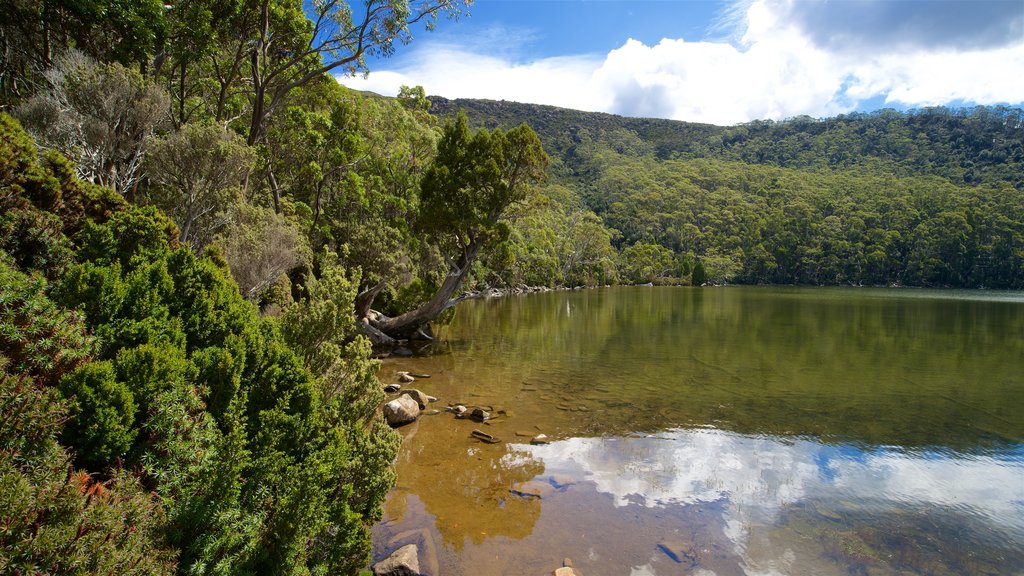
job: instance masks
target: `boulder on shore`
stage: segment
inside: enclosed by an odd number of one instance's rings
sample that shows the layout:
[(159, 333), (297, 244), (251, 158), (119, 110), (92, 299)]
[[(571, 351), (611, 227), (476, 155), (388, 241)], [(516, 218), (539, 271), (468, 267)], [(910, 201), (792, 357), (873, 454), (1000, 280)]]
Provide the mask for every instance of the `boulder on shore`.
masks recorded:
[(373, 565), (372, 569), (374, 576), (420, 576), (420, 570), (418, 556), (418, 549), (416, 544), (408, 544), (398, 549), (385, 559)]
[(387, 423), (392, 427), (397, 427), (415, 421), (420, 414), (420, 406), (414, 398), (404, 394), (384, 405), (384, 415)]

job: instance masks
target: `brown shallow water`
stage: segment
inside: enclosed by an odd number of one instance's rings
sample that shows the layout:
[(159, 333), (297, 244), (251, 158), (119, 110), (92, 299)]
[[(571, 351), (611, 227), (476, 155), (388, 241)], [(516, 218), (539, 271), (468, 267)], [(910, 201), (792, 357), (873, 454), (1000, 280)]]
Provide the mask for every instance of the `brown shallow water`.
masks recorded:
[[(874, 290), (617, 288), (464, 302), (455, 323), (441, 331), (432, 356), (385, 360), (379, 375), (390, 383), (399, 369), (432, 375), (412, 385), (438, 398), (437, 409), (454, 402), (489, 407), (496, 419), (482, 425), (441, 412), (399, 430), (406, 439), (397, 462), (398, 484), (388, 498), (384, 520), (375, 527), (375, 560), (406, 543), (418, 542), (425, 574), (546, 574), (568, 557), (584, 575), (645, 574), (1024, 574), (1024, 294)], [(474, 427), (504, 440), (490, 445), (469, 436)], [(542, 432), (552, 438), (552, 444), (531, 447), (529, 437)]]

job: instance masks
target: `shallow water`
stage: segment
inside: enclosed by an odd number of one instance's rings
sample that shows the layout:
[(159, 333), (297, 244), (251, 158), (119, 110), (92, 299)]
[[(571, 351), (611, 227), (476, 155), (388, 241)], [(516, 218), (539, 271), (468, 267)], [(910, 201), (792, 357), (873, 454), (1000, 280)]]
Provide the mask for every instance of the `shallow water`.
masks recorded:
[[(1024, 574), (1024, 293), (862, 289), (726, 288), (613, 288), (464, 302), (454, 324), (441, 330), (431, 357), (386, 360), (379, 375), (390, 383), (399, 369), (432, 375), (412, 385), (442, 401), (489, 407), (496, 419), (482, 425), (441, 412), (399, 429), (406, 439), (397, 463), (398, 485), (387, 501), (385, 519), (375, 527), (375, 559), (408, 542), (419, 543), (423, 572), (433, 575), (547, 574), (567, 558), (586, 576), (626, 574)], [(488, 445), (469, 437), (474, 427), (504, 440)], [(530, 437), (543, 432), (554, 442), (532, 447)]]

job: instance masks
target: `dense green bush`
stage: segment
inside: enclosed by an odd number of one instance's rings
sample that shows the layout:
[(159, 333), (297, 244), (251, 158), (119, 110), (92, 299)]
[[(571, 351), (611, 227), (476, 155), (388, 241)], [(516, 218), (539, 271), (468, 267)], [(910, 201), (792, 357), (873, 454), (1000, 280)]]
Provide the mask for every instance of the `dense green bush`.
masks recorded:
[[(243, 298), (223, 262), (197, 256), (177, 242), (176, 227), (159, 210), (112, 203), (110, 212), (79, 220), (72, 230), (54, 229), (52, 245), (68, 250), (59, 275), (47, 283), (39, 260), (0, 253), (0, 338), (5, 394), (22, 399), (53, 418), (39, 430), (3, 420), (3, 442), (45, 451), (47, 462), (26, 470), (24, 449), (3, 451), (4, 509), (0, 514), (30, 514), (35, 502), (23, 494), (69, 478), (68, 464), (83, 471), (81, 489), (94, 495), (83, 508), (70, 508), (66, 516), (41, 516), (0, 535), (7, 566), (26, 570), (34, 564), (52, 572), (158, 573), (176, 568), (182, 573), (267, 574), (351, 573), (365, 566), (369, 549), (369, 525), (379, 517), (381, 502), (395, 479), (390, 467), (397, 450), (397, 437), (388, 427), (373, 425), (379, 396), (367, 343), (355, 335), (350, 307), (355, 288), (338, 267), (309, 282), (307, 295), (278, 321), (262, 318), (254, 305)], [(59, 184), (45, 204), (19, 184), (9, 186), (0, 222), (12, 222), (17, 212), (43, 219), (71, 209), (51, 199), (69, 197)], [(85, 530), (90, 514), (100, 517), (116, 540), (99, 547), (75, 549), (23, 533)], [(0, 145), (0, 157), (27, 159), (18, 169), (44, 180), (60, 178), (33, 158), (33, 151)], [(25, 143), (15, 123), (0, 123), (0, 143)], [(119, 547), (124, 543), (147, 555), (144, 559)], [(9, 170), (8, 182), (25, 181)]]

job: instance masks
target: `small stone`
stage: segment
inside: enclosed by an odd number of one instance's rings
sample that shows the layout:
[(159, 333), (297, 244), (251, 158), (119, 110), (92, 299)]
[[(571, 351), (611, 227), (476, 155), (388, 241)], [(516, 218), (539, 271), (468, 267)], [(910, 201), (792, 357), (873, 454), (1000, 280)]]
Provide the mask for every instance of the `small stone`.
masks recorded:
[(448, 410), (454, 413), (457, 418), (464, 418), (467, 411), (467, 408), (463, 405), (456, 405), (448, 408)]
[(578, 572), (577, 572), (571, 567), (562, 567), (557, 569), (553, 572), (553, 576), (580, 576)]
[(408, 372), (398, 372), (398, 378), (401, 383), (411, 383), (415, 381), (415, 377), (411, 376)]
[(401, 390), (401, 386), (398, 384), (390, 384), (384, 387), (384, 391), (387, 393), (396, 393)]
[(544, 434), (539, 434), (535, 436), (530, 441), (531, 445), (543, 445), (549, 443), (549, 438)]
[(418, 558), (418, 549), (416, 544), (408, 544), (398, 549), (385, 559), (373, 565), (372, 569), (374, 576), (420, 576), (420, 570)]
[(400, 346), (395, 348), (391, 351), (391, 355), (398, 357), (410, 357), (414, 354), (412, 350), (404, 346)]
[(472, 410), (469, 416), (472, 420), (480, 422), (484, 422), (490, 418), (490, 413), (486, 411), (481, 408), (477, 407)]

